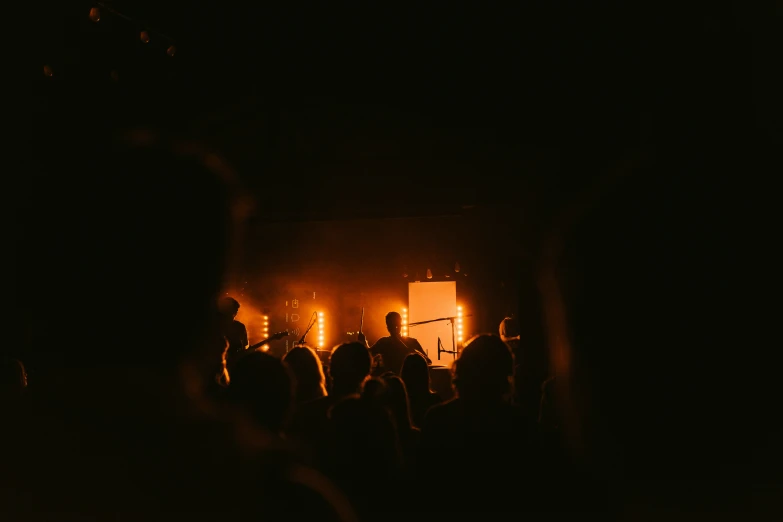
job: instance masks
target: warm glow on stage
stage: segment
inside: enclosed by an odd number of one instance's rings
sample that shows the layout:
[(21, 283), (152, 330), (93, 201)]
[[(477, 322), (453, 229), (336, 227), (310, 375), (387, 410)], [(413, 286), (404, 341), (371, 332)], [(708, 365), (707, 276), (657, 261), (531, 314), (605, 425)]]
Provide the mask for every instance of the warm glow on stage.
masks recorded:
[(450, 366), (456, 358), (454, 352), (458, 350), (457, 341), (461, 342), (464, 331), (461, 323), (452, 325), (452, 322), (461, 320), (463, 316), (462, 308), (457, 306), (456, 281), (445, 282), (423, 282), (409, 283), (409, 309), (403, 319), (404, 328), (410, 329), (410, 336), (417, 339), (435, 365)]

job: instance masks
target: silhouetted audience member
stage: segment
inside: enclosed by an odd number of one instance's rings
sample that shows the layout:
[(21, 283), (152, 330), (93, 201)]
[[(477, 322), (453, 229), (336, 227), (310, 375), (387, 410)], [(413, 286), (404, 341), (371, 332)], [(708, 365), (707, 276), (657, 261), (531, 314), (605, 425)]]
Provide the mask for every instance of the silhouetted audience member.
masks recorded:
[(314, 350), (307, 346), (296, 346), (283, 356), (283, 361), (289, 368), (294, 376), (295, 384), (295, 400), (296, 404), (307, 403), (326, 396), (327, 394), (325, 383), (325, 377), (321, 361)]
[(501, 323), (499, 329), (500, 337), (510, 348), (514, 357), (515, 366), (514, 373), (514, 402), (523, 409), (526, 414), (532, 418), (538, 415), (541, 393), (541, 386), (546, 377), (546, 364), (544, 360), (545, 353), (541, 351), (536, 351), (534, 346), (525, 345), (522, 341), (519, 321), (513, 317), (505, 317)]
[(415, 427), (421, 427), (426, 412), (433, 406), (442, 402), (441, 396), (437, 393), (431, 390), (431, 382), (428, 364), (424, 358), (418, 354), (409, 354), (404, 360), (400, 375), (405, 384), (409, 399), (411, 415), (411, 421)]
[(230, 375), (227, 397), (231, 402), (240, 406), (246, 410), (260, 427), (275, 435), (281, 435), (290, 418), (294, 402), (294, 384), (290, 372), (281, 360), (259, 349), (242, 355), (236, 360)]
[(288, 434), (295, 440), (303, 444), (305, 452), (308, 448), (312, 451), (311, 457), (317, 462), (323, 465), (323, 460), (329, 456), (330, 436), (330, 425), (328, 419), (328, 413), (332, 406), (342, 398), (361, 392), (363, 383), (369, 378), (371, 369), (371, 358), (368, 350), (364, 345), (358, 342), (352, 342), (339, 345), (333, 351), (330, 358), (330, 368), (332, 380), (332, 389), (329, 395), (298, 406), (288, 430)]
[(384, 377), (394, 375), (392, 374), (387, 374), (384, 376), (371, 378), (365, 381), (360, 392), (361, 397), (367, 400), (371, 400), (379, 404), (383, 404), (385, 408), (387, 406), (383, 403), (386, 399), (386, 391), (387, 389)]
[[(456, 362), (454, 372), (455, 398), (428, 411), (422, 429), (422, 465), (426, 470), (423, 476), (443, 478), (436, 482), (434, 488), (439, 494), (448, 495), (454, 486), (451, 478), (459, 477), (461, 490), (471, 493), (460, 497), (460, 501), (451, 507), (459, 510), (486, 512), (508, 512), (513, 508), (516, 497), (524, 491), (525, 478), (519, 472), (535, 473), (533, 469), (525, 469), (528, 454), (535, 454), (533, 425), (520, 408), (512, 404), (513, 357), (508, 346), (497, 336), (482, 334), (469, 340)], [(445, 454), (449, 455), (448, 459), (433, 458)]]
[(404, 383), (400, 377), (393, 375), (383, 377), (385, 388), (382, 395), (383, 402), (389, 410), (395, 423), (401, 449), (403, 453), (404, 461), (407, 470), (412, 473), (415, 469), (416, 460), (420, 439), (420, 430), (412, 425), (408, 394)]
[(73, 132), (73, 115), (64, 114), (48, 119), (44, 128), (52, 135), (37, 135), (33, 142), (46, 150), (36, 155), (35, 208), (23, 222), (22, 252), (27, 291), (19, 307), (39, 315), (42, 295), (51, 311), (31, 334), (36, 382), (28, 391), (29, 407), (11, 452), (4, 453), (4, 469), (14, 469), (13, 475), (0, 473), (0, 517), (4, 520), (172, 520), (212, 520), (233, 513), (260, 519), (283, 508), (281, 491), (303, 498), (289, 478), (291, 460), (285, 454), (239, 443), (236, 418), (228, 411), (216, 410), (202, 396), (206, 373), (214, 373), (214, 341), (218, 326), (213, 312), (228, 260), (229, 228), (236, 225), (227, 174), (216, 159), (197, 157), (198, 148), (174, 147), (150, 133), (132, 133), (123, 143), (111, 142), (98, 132), (88, 136)]
[(387, 406), (386, 386), (382, 380), (375, 378), (367, 381), (361, 395), (351, 395), (340, 400), (331, 409), (329, 413), (334, 438), (333, 455), (329, 472), (348, 494), (364, 517), (388, 513), (399, 512), (407, 505), (405, 497), (400, 495), (404, 469), (404, 458), (393, 417)]
[[(429, 362), (429, 358), (417, 339), (410, 337), (403, 337), (401, 333), (402, 323), (402, 316), (397, 312), (392, 311), (387, 314), (385, 320), (389, 336), (382, 337), (375, 342), (370, 349), (374, 362), (373, 375), (379, 376), (389, 370), (398, 376), (405, 358), (410, 353), (419, 353)], [(360, 342), (366, 343), (364, 336), (360, 333)]]

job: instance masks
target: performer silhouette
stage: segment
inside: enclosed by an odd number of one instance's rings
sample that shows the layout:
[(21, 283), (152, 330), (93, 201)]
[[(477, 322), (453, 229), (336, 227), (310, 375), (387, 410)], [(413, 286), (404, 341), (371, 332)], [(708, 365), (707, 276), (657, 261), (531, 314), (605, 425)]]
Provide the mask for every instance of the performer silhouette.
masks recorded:
[(233, 362), (249, 345), (246, 326), (241, 322), (235, 319), (240, 307), (239, 302), (230, 297), (223, 297), (219, 303), (220, 325), (222, 334), (225, 338), (228, 344), (226, 355), (226, 363), (229, 367)]
[[(373, 375), (379, 375), (389, 371), (399, 376), (405, 357), (410, 353), (420, 353), (431, 365), (431, 361), (416, 338), (401, 336), (402, 319), (399, 313), (393, 311), (386, 314), (386, 326), (390, 335), (379, 339), (370, 349), (373, 359)], [(357, 340), (367, 345), (366, 337), (361, 332)]]

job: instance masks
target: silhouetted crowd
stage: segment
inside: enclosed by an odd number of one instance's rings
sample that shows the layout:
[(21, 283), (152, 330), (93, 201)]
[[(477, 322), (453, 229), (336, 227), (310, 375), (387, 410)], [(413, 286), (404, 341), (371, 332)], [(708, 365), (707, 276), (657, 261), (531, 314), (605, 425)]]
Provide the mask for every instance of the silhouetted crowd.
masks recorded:
[[(557, 425), (551, 412), (522, 406), (538, 402), (546, 409), (552, 408), (552, 398), (526, 397), (521, 392), (532, 388), (516, 382), (520, 375), (511, 346), (498, 335), (481, 334), (467, 342), (453, 368), (454, 397), (446, 401), (431, 389), (430, 368), (424, 356), (414, 351), (406, 355), (398, 372), (383, 370), (367, 345), (356, 341), (335, 346), (324, 363), (314, 349), (304, 344), (295, 346), (280, 359), (259, 348), (234, 351), (230, 338), (240, 324), (229, 319), (230, 326), (221, 346), (220, 371), (202, 386), (212, 407), (244, 418), (257, 445), (280, 449), (288, 476), (282, 482), (301, 480), (337, 517), (356, 516), (365, 521), (382, 514), (444, 512), (443, 504), (459, 496), (459, 511), (514, 512), (518, 488), (523, 484), (526, 491), (536, 491), (536, 502), (543, 502), (552, 485), (545, 483), (557, 443)], [(28, 383), (23, 363), (16, 359), (3, 359), (3, 405), (23, 416)], [(225, 476), (214, 477), (230, 484), (240, 479), (228, 465)], [(508, 317), (501, 326), (501, 333), (514, 321)], [(103, 457), (113, 459), (110, 447)], [(197, 432), (178, 436), (201, 437)]]
[[(297, 346), (280, 359), (258, 349), (231, 346), (216, 307), (242, 231), (241, 198), (224, 163), (196, 147), (174, 146), (155, 133), (137, 132), (89, 148), (60, 129), (49, 153), (36, 158), (29, 183), (37, 188), (21, 226), (19, 277), (28, 285), (14, 302), (20, 341), (6, 343), (1, 377), (3, 466), (0, 487), (1, 520), (262, 520), (304, 517), (326, 521), (376, 520), (405, 514), (440, 519), (475, 513), (502, 520), (532, 513), (611, 513), (623, 519), (668, 519), (672, 513), (721, 509), (768, 513), (779, 507), (780, 455), (776, 368), (755, 357), (722, 357), (714, 349), (722, 342), (749, 349), (748, 300), (726, 300), (720, 290), (729, 268), (712, 278), (708, 269), (729, 259), (695, 247), (695, 225), (684, 217), (693, 203), (683, 195), (666, 207), (670, 221), (661, 224), (659, 201), (670, 193), (667, 187), (628, 183), (597, 206), (578, 201), (536, 249), (535, 262), (527, 266), (531, 310), (545, 335), (539, 350), (531, 350), (527, 330), (512, 332), (507, 321), (498, 333), (482, 334), (466, 342), (452, 370), (453, 398), (432, 387), (432, 370), (421, 353), (408, 353), (389, 370), (363, 341), (340, 344), (323, 360), (307, 346)], [(753, 505), (738, 502), (749, 491)]]
[[(556, 446), (557, 426), (552, 413), (529, 407), (533, 403), (541, 403), (540, 392), (525, 396), (533, 387), (518, 385), (514, 378), (516, 365), (512, 348), (497, 335), (485, 334), (469, 340), (453, 367), (455, 397), (445, 401), (431, 387), (430, 369), (424, 356), (411, 348), (397, 371), (386, 370), (365, 344), (356, 341), (334, 347), (324, 365), (315, 350), (305, 344), (294, 347), (280, 360), (259, 349), (240, 354), (229, 363), (227, 386), (214, 389), (216, 399), (241, 406), (269, 433), (293, 445), (306, 460), (341, 487), (361, 513), (426, 511), (454, 495), (455, 488), (472, 491), (471, 496), (461, 496), (460, 510), (513, 510), (514, 492), (522, 482), (529, 488), (542, 487), (549, 458), (544, 455)], [(398, 353), (403, 353), (411, 338), (400, 340)], [(552, 408), (552, 396), (542, 403)], [(508, 317), (502, 325), (506, 326), (514, 321)]]

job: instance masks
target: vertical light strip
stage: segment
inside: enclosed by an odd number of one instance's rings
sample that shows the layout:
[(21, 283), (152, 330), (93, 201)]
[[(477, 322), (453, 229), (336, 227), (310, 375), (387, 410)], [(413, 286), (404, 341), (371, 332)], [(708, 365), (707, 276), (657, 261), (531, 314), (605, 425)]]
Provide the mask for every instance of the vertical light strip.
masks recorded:
[(457, 342), (462, 343), (464, 338), (463, 333), (463, 313), (462, 306), (457, 306), (457, 330), (456, 328)]
[(263, 335), (265, 339), (269, 337), (269, 319), (267, 315), (263, 316)]
[(325, 344), (324, 327), (324, 321), (325, 321), (323, 312), (318, 312), (318, 341), (317, 348), (323, 348)]
[(408, 313), (407, 308), (402, 308), (402, 314), (401, 312), (402, 322), (401, 335), (405, 337), (409, 336), (408, 335)]

